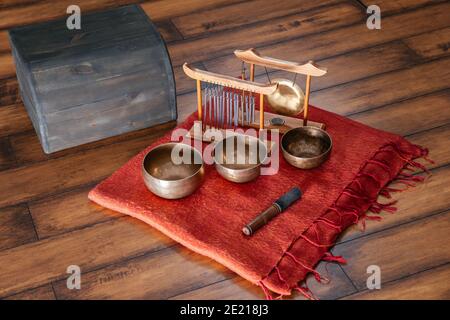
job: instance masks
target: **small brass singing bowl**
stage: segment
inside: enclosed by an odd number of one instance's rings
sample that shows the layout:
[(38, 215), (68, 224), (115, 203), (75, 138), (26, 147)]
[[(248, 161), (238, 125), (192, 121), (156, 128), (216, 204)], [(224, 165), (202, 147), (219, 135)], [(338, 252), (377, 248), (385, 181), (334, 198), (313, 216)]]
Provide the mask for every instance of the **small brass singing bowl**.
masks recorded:
[(167, 143), (155, 147), (146, 154), (142, 163), (142, 173), (144, 182), (146, 186), (150, 191), (159, 196), (166, 199), (177, 199), (185, 197), (193, 193), (202, 184), (205, 173), (201, 153), (192, 147), (181, 143)]
[(304, 94), (300, 87), (296, 84), (289, 80), (285, 79), (274, 79), (270, 82), (274, 83), (278, 83), (278, 87), (276, 91), (271, 94), (267, 96), (267, 100), (271, 108), (275, 113), (283, 115), (292, 116), (297, 115), (303, 111), (304, 98)]
[(282, 153), (287, 162), (293, 166), (302, 169), (310, 169), (320, 166), (328, 157), (332, 148), (332, 142), (331, 138), (327, 132), (319, 128), (310, 126), (306, 126), (304, 127), (299, 127), (291, 129), (284, 134), (281, 140), (281, 145)]
[(260, 174), (262, 165), (267, 157), (267, 149), (263, 142), (256, 137), (241, 135), (235, 135), (220, 141), (214, 148), (214, 153), (215, 167), (219, 174), (227, 180), (238, 183), (243, 183), (251, 181), (257, 178)]

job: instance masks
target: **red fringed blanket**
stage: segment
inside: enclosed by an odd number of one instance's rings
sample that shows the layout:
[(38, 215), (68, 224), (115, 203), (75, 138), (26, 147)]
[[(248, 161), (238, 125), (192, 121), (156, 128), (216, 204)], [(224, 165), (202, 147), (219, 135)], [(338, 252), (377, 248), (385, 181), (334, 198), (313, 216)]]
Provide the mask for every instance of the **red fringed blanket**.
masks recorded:
[[(141, 152), (110, 177), (94, 188), (88, 196), (91, 200), (105, 207), (140, 219), (192, 250), (216, 260), (246, 279), (262, 287), (269, 298), (269, 290), (282, 295), (290, 295), (293, 290), (297, 290), (308, 296), (307, 289), (298, 284), (311, 271), (320, 282), (321, 276), (313, 269), (320, 260), (338, 261), (340, 257), (333, 257), (328, 251), (339, 234), (350, 225), (366, 217), (366, 211), (378, 213), (382, 210), (394, 210), (391, 204), (382, 204), (377, 201), (378, 193), (387, 196), (395, 190), (385, 187), (391, 180), (398, 179), (407, 184), (416, 177), (402, 171), (405, 166), (422, 166), (412, 160), (427, 154), (426, 150), (410, 143), (401, 137), (374, 129), (329, 112), (311, 107), (310, 118), (316, 121), (325, 123), (333, 141), (333, 148), (330, 158), (320, 167), (310, 170), (300, 170), (289, 165), (280, 154), (280, 168), (278, 174), (271, 176), (261, 176), (251, 183), (237, 184), (224, 180), (212, 166), (206, 166), (206, 178), (204, 184), (191, 196), (178, 200), (165, 200), (154, 195), (146, 189), (141, 176), (141, 162), (145, 153), (158, 144), (169, 141), (170, 133)], [(303, 192), (302, 198), (250, 238), (244, 236), (241, 231), (242, 226), (267, 207), (281, 195), (294, 186), (299, 186)], [(194, 119), (193, 114), (181, 126), (188, 129), (192, 126)]]

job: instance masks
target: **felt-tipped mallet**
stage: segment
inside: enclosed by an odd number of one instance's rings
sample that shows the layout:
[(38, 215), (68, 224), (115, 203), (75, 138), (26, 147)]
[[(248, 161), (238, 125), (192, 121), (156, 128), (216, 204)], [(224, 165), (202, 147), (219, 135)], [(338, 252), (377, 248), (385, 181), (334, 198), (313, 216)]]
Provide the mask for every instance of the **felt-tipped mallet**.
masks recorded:
[(243, 227), (242, 231), (246, 236), (250, 236), (256, 232), (259, 229), (268, 223), (272, 219), (279, 214), (284, 211), (297, 200), (301, 198), (302, 194), (301, 190), (297, 186), (291, 189), (272, 204), (271, 206), (256, 217), (249, 223)]

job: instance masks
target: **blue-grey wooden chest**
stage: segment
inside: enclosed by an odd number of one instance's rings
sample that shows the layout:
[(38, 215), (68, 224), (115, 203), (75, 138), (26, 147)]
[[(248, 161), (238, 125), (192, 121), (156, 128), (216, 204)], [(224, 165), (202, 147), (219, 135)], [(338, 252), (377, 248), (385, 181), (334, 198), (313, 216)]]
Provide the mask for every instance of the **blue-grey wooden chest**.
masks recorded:
[(174, 120), (177, 116), (174, 78), (169, 56), (164, 42), (156, 28), (139, 6), (132, 5), (101, 12), (86, 14), (81, 13), (81, 30), (68, 30), (65, 19), (11, 29), (9, 33), (22, 99), (41, 142), (44, 152), (48, 153)]

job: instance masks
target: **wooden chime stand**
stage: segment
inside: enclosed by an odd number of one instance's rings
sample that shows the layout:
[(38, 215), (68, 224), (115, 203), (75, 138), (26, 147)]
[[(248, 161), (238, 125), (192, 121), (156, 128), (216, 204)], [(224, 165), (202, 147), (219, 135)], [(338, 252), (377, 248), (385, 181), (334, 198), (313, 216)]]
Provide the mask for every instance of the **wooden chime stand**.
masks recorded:
[(301, 64), (294, 62), (263, 56), (260, 55), (254, 48), (243, 51), (244, 50), (235, 50), (234, 53), (239, 59), (246, 63), (250, 63), (250, 81), (254, 81), (255, 69), (255, 65), (263, 66), (263, 67), (287, 71), (293, 73), (306, 75), (306, 81), (305, 96), (303, 108), (303, 126), (309, 125), (314, 126), (318, 126), (324, 130), (325, 124), (319, 124), (308, 121), (308, 112), (311, 81), (311, 77), (316, 76), (322, 76), (327, 73), (327, 69), (316, 65), (312, 60), (305, 64)]
[[(244, 62), (250, 64), (250, 80), (246, 80), (243, 72), (242, 79), (206, 71), (193, 67), (186, 63), (182, 66), (185, 74), (191, 78), (196, 80), (197, 98), (198, 120), (202, 123), (201, 138), (192, 127), (188, 135), (194, 138), (209, 141), (202, 133), (206, 130), (220, 130), (235, 129), (239, 127), (250, 127), (258, 129), (277, 129), (281, 134), (293, 128), (308, 125), (324, 129), (324, 124), (307, 120), (308, 114), (308, 107), (311, 77), (324, 75), (327, 71), (311, 62), (301, 65), (297, 63), (261, 56), (253, 49), (244, 51), (236, 50), (235, 55)], [(278, 83), (261, 84), (254, 81), (255, 65), (307, 75), (304, 108), (304, 119), (300, 119), (264, 111), (264, 96), (273, 94), (278, 88)], [(231, 110), (232, 122), (228, 121), (231, 113), (224, 111), (231, 102), (235, 107), (236, 93), (239, 107)], [(259, 99), (260, 111), (255, 110), (255, 97)], [(205, 89), (209, 94), (209, 104), (203, 96)], [(202, 90), (202, 83), (216, 87), (212, 89), (207, 87)], [(212, 107), (216, 108), (219, 104), (219, 113), (215, 110), (211, 120)], [(231, 92), (232, 101), (228, 100)], [(210, 103), (213, 96), (214, 104)], [(209, 123), (207, 123), (208, 116), (209, 109)], [(236, 117), (240, 120), (236, 123)], [(244, 103), (246, 108), (244, 113)], [(221, 89), (217, 89), (219, 85)]]

